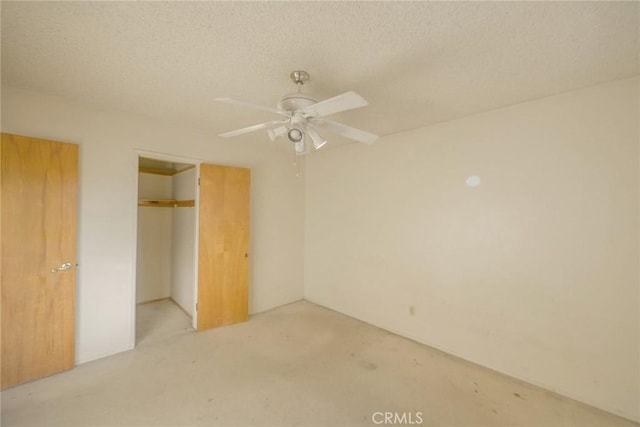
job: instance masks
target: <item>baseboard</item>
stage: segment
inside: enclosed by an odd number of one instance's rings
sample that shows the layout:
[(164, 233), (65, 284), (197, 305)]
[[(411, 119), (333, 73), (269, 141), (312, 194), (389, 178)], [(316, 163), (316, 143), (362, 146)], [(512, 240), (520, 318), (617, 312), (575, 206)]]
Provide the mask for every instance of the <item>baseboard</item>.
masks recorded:
[(448, 349), (396, 330), (369, 321), (356, 315), (348, 314), (308, 298), (303, 299), (307, 301), (327, 309), (373, 326), (411, 340), (439, 351), (450, 357), (452, 357), (473, 365), (489, 370), (523, 384), (533, 386), (544, 390), (559, 397), (572, 400), (579, 404), (588, 406), (637, 423), (640, 419), (632, 418), (633, 414), (628, 414), (601, 406), (587, 399), (583, 398), (572, 393), (531, 379), (517, 376), (509, 372), (497, 369), (489, 366), (483, 365), (458, 354), (454, 351)]
[(186, 316), (193, 320), (193, 318), (191, 314), (174, 299), (172, 297), (166, 298), (170, 300), (174, 303), (174, 304), (184, 312)]
[(160, 297), (162, 298), (158, 298), (150, 300), (139, 302), (136, 303), (136, 305), (140, 305), (153, 303), (171, 299), (170, 297)]

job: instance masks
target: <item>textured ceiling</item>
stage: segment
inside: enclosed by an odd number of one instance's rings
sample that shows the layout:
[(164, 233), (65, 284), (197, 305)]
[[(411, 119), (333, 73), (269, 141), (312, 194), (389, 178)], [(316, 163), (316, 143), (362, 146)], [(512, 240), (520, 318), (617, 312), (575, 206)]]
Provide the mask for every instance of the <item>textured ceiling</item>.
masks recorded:
[[(320, 100), (354, 89), (370, 102), (368, 107), (335, 115), (334, 119), (377, 134), (384, 135), (616, 79), (639, 74), (639, 2), (627, 2), (256, 2), (2, 2), (2, 83), (58, 95), (102, 108), (138, 113), (172, 122), (190, 123), (210, 131), (212, 135), (275, 118), (270, 114), (213, 102), (215, 97), (229, 97), (273, 107), (281, 96), (296, 89), (287, 76), (293, 69), (304, 69), (312, 75), (306, 89)], [(248, 137), (266, 138), (264, 131)]]

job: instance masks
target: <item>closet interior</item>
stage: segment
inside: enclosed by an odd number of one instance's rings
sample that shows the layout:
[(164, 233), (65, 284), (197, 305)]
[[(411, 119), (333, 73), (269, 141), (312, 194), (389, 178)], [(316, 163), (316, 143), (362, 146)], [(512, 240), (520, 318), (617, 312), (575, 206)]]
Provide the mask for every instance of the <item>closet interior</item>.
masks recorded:
[(195, 203), (197, 183), (197, 170), (195, 165), (162, 161), (141, 157), (139, 161), (136, 296), (136, 342), (192, 330), (196, 298), (197, 263), (196, 248), (196, 216)]

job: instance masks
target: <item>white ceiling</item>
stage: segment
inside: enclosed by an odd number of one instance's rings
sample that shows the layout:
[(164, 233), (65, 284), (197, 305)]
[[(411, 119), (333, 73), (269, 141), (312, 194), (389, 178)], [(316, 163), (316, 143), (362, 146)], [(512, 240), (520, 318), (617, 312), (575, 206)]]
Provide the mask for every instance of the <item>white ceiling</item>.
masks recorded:
[[(382, 135), (389, 134), (545, 96), (639, 74), (639, 33), (640, 3), (629, 2), (229, 2), (2, 2), (2, 83), (59, 95), (101, 108), (138, 113), (172, 122), (190, 123), (210, 131), (213, 139), (218, 133), (276, 118), (267, 113), (216, 103), (212, 98), (229, 97), (274, 107), (281, 95), (295, 90), (288, 73), (299, 68), (312, 74), (307, 89), (321, 100), (353, 89), (371, 102), (369, 106), (332, 117), (338, 121)], [(267, 139), (264, 131), (250, 136)]]

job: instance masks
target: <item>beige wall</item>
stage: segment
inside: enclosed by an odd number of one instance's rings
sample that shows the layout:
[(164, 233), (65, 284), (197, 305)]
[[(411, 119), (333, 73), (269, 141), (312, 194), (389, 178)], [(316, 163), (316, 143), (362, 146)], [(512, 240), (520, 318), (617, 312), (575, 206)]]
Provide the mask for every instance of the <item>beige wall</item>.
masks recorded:
[(76, 143), (80, 145), (78, 293), (77, 320), (77, 359), (80, 363), (132, 348), (134, 344), (135, 275), (137, 166), (137, 149), (207, 162), (252, 168), (251, 211), (250, 313), (255, 313), (302, 298), (304, 214), (304, 181), (295, 177), (288, 151), (275, 150), (264, 142), (265, 136), (256, 134), (230, 141), (217, 139), (215, 130), (199, 128), (192, 123), (170, 123), (131, 114), (104, 111), (56, 97), (2, 85), (2, 131), (12, 133)]
[[(639, 383), (639, 296), (638, 79), (630, 79), (546, 98), (386, 137), (372, 146), (353, 145), (314, 153), (308, 157), (306, 181), (305, 298), (461, 357), (638, 421)], [(473, 189), (465, 184), (466, 178), (478, 174), (482, 183)]]
[[(136, 302), (141, 303), (171, 296), (172, 287), (171, 283), (172, 265), (172, 229), (173, 213), (171, 208), (139, 207), (138, 210), (136, 288)], [(172, 199), (172, 176), (166, 176), (141, 173), (138, 180), (138, 198)]]

